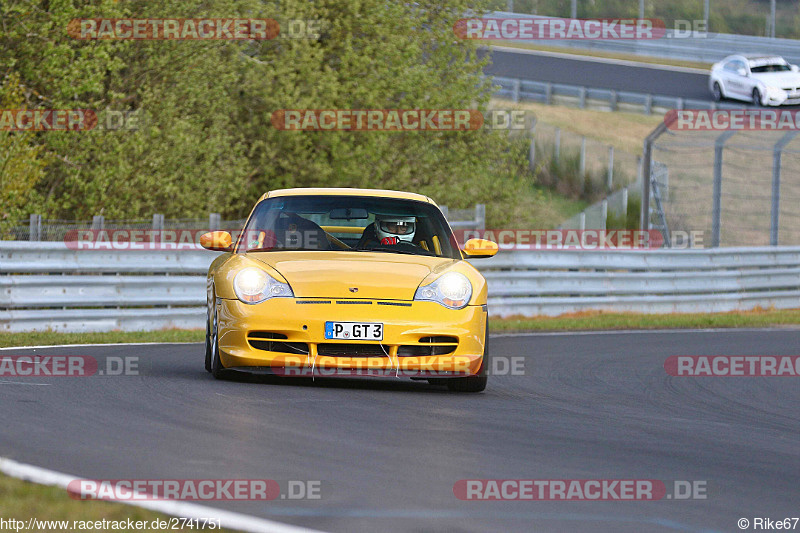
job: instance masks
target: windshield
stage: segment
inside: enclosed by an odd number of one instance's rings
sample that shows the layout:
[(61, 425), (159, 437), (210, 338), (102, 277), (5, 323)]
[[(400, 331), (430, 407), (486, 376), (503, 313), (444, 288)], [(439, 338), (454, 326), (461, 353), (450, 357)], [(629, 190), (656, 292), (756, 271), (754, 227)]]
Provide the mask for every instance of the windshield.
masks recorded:
[(768, 64), (770, 65), (755, 66), (751, 67), (751, 72), (754, 73), (783, 72), (786, 71), (790, 71), (790, 66), (786, 64)]
[(237, 251), (241, 253), (292, 250), (375, 252), (430, 256), (462, 259), (456, 241), (440, 210), (430, 203), (412, 200), (359, 196), (322, 196), (290, 196), (265, 199), (257, 205), (239, 240)]

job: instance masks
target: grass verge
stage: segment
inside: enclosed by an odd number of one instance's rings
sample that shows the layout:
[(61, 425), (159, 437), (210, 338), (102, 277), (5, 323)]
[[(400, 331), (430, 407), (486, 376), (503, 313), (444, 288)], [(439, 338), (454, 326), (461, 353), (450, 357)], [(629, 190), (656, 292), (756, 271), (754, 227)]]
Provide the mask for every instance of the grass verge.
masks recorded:
[[(578, 313), (553, 317), (529, 317), (491, 318), (490, 327), (492, 332), (537, 331), (572, 331), (595, 330), (727, 328), (766, 327), (800, 325), (800, 309), (783, 310), (757, 309), (752, 311), (710, 314), (697, 313), (660, 315), (648, 314), (590, 312)], [(56, 332), (0, 333), (0, 347), (39, 345), (83, 344), (150, 342), (204, 342), (204, 330), (162, 330), (149, 332), (60, 333)]]
[[(43, 531), (77, 531), (83, 528), (74, 522), (96, 522), (104, 520), (127, 524), (129, 519), (133, 522), (147, 522), (148, 527), (136, 531), (163, 531), (167, 529), (190, 530), (190, 526), (183, 527), (181, 522), (169, 524), (170, 516), (133, 506), (110, 502), (93, 500), (85, 501), (74, 500), (69, 497), (65, 489), (59, 487), (38, 485), (0, 474), (0, 516), (7, 521), (11, 519), (24, 522), (25, 526), (20, 531), (26, 529), (28, 520), (32, 518), (42, 521), (67, 521), (68, 524), (51, 523), (51, 527), (44, 526), (32, 529)], [(153, 520), (166, 521), (170, 528), (152, 528)], [(93, 527), (101, 531), (113, 529)], [(214, 529), (215, 532), (223, 532), (226, 530)]]
[(47, 331), (12, 333), (0, 332), (0, 347), (70, 344), (134, 343), (141, 342), (203, 342), (205, 333), (203, 330), (190, 330), (171, 329), (167, 330), (127, 332), (120, 331), (85, 333), (66, 333)]
[(655, 315), (623, 313), (586, 312), (560, 316), (534, 318), (516, 317), (501, 319), (491, 319), (490, 330), (494, 332), (537, 331), (564, 331), (654, 329), (736, 328), (765, 327), (800, 325), (800, 309), (784, 310), (769, 310), (757, 309), (752, 311), (709, 314), (700, 313)]

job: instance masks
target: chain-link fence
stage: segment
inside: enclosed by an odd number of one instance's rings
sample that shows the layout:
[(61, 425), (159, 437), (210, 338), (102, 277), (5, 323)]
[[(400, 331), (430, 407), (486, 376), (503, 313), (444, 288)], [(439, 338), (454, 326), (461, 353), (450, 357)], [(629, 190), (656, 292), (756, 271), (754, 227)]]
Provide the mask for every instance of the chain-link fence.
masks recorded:
[(567, 196), (579, 197), (593, 203), (590, 207), (559, 225), (563, 229), (605, 229), (609, 213), (623, 218), (627, 210), (628, 191), (638, 189), (641, 159), (639, 155), (615, 149), (610, 146), (549, 124), (539, 122), (534, 129), (534, 157), (539, 183)]
[(649, 225), (653, 227), (666, 226), (669, 232), (682, 231), (699, 231), (704, 237), (704, 246), (800, 245), (800, 138), (795, 131), (678, 131), (666, 129), (652, 143), (652, 160)]

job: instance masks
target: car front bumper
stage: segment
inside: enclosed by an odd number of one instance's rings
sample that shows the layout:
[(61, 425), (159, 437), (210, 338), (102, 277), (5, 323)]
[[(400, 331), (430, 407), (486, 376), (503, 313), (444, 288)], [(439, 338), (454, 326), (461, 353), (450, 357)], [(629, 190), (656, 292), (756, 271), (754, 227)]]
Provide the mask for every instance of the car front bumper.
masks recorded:
[[(436, 378), (460, 377), (479, 374), (483, 360), (487, 314), (485, 305), (469, 306), (460, 310), (448, 309), (434, 302), (415, 301), (343, 300), (319, 298), (274, 298), (255, 305), (244, 304), (238, 300), (217, 299), (217, 314), (219, 321), (219, 349), (221, 362), (226, 368), (257, 373), (268, 373), (289, 376), (386, 376)], [(384, 336), (382, 342), (329, 340), (324, 337), (325, 321), (375, 322), (384, 323)]]

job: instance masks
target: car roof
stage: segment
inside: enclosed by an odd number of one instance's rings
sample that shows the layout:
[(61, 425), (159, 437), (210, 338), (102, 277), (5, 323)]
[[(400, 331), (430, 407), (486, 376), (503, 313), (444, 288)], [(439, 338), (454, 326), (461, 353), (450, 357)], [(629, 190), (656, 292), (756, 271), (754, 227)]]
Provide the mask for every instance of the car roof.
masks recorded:
[(333, 196), (355, 196), (378, 197), (415, 200), (435, 204), (433, 200), (422, 194), (401, 191), (378, 189), (344, 188), (290, 188), (270, 191), (264, 194), (261, 199), (288, 196), (310, 196), (314, 195)]
[(780, 56), (764, 54), (745, 54), (741, 56), (748, 60), (767, 60), (784, 61), (784, 59)]

